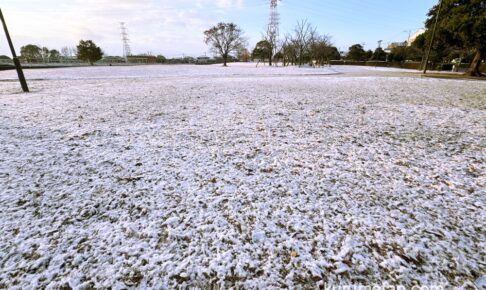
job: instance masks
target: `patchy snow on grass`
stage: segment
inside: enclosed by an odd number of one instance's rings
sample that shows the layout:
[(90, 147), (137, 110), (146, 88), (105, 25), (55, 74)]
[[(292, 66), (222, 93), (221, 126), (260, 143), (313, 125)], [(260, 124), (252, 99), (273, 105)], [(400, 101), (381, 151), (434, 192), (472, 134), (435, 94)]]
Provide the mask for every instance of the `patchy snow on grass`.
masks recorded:
[[(79, 68), (27, 71), (32, 94), (20, 94), (17, 82), (0, 81), (0, 288), (17, 289), (164, 288), (312, 289), (326, 285), (471, 285), (486, 273), (485, 195), (486, 181), (486, 82), (422, 79), (397, 72), (344, 67), (315, 69), (195, 66), (141, 67)], [(0, 79), (14, 78), (13, 72), (0, 72)]]
[[(312, 67), (301, 68), (293, 66), (285, 67), (271, 67), (260, 64), (257, 68), (256, 63), (232, 63), (228, 67), (224, 67), (220, 64), (214, 65), (159, 65), (137, 66), (101, 66), (48, 69), (37, 69), (25, 70), (25, 75), (27, 79), (34, 80), (71, 80), (75, 79), (79, 80), (94, 79), (116, 79), (125, 78), (129, 79), (138, 78), (158, 78), (162, 77), (166, 78), (170, 77), (177, 78), (185, 77), (190, 78), (201, 76), (207, 77), (238, 76), (248, 76), (252, 77), (256, 76), (279, 75), (321, 75), (338, 74), (339, 72), (328, 67), (318, 68), (310, 68)], [(16, 72), (12, 70), (4, 73), (2, 79), (12, 80), (17, 78)]]

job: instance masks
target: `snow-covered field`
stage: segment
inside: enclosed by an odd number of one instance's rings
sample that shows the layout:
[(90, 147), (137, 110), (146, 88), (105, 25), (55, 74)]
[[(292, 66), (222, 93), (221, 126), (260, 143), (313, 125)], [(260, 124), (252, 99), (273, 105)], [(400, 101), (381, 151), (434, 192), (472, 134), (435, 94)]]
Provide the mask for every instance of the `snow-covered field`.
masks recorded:
[(402, 71), (374, 68), (338, 67), (314, 69), (237, 66), (227, 68), (208, 66), (96, 67), (26, 71), (32, 93), (21, 95), (14, 71), (0, 72), (0, 289), (86, 289), (99, 288), (206, 289), (309, 289), (332, 285), (432, 285), (469, 286), (486, 272), (486, 82), (425, 79)]

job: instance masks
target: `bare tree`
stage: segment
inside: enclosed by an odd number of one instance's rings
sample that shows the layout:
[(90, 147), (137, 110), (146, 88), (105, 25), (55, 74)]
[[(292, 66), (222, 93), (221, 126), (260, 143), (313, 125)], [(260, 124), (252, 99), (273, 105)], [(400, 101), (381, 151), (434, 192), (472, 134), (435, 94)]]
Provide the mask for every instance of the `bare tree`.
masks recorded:
[(68, 47), (62, 47), (60, 53), (62, 57), (67, 58), (71, 56), (70, 53), (70, 51)]
[(286, 34), (283, 39), (282, 43), (281, 52), (284, 66), (288, 65), (292, 65), (296, 64), (297, 60), (297, 50), (295, 45), (290, 34)]
[(61, 60), (62, 58), (64, 62), (65, 61), (69, 62), (77, 53), (77, 49), (74, 47), (68, 47), (66, 46), (61, 48), (60, 52)]
[(246, 42), (243, 36), (243, 32), (236, 24), (232, 23), (218, 23), (217, 25), (204, 32), (205, 38), (204, 40), (207, 45), (211, 45), (211, 48), (214, 53), (219, 54), (223, 58), (224, 66), (227, 66), (227, 61), (229, 56), (231, 52), (235, 52), (242, 47), (244, 47)]
[(314, 64), (318, 66), (322, 66), (326, 63), (329, 63), (329, 59), (333, 51), (332, 45), (330, 39), (329, 35), (317, 35), (313, 36), (309, 45), (309, 53), (310, 59)]
[(77, 47), (71, 47), (69, 48), (70, 52), (70, 56), (74, 57), (75, 56), (77, 55), (78, 51)]
[(277, 31), (272, 29), (269, 27), (267, 30), (266, 34), (262, 38), (270, 44), (269, 64), (269, 66), (272, 66), (272, 63), (274, 55), (277, 53), (278, 49), (278, 33)]
[(247, 48), (246, 47), (242, 47), (237, 50), (236, 54), (238, 61), (243, 62), (248, 62), (250, 60), (251, 56), (251, 55)]
[(50, 62), (49, 60), (50, 58), (49, 49), (46, 47), (42, 47), (41, 50), (41, 56), (44, 63)]
[(303, 20), (298, 23), (294, 30), (294, 36), (292, 40), (297, 49), (299, 60), (299, 65), (304, 65), (304, 55), (308, 52), (309, 46), (313, 39), (316, 35), (316, 27), (312, 26), (307, 20)]

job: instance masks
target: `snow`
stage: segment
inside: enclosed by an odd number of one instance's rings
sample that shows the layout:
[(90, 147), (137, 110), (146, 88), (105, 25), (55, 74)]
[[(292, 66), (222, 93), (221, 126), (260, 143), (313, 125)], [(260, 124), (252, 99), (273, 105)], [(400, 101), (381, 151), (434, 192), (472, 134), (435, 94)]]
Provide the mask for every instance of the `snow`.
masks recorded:
[[(98, 79), (117, 79), (158, 78), (162, 77), (167, 78), (192, 78), (198, 76), (212, 77), (231, 76), (265, 76), (270, 74), (275, 75), (290, 75), (294, 74), (303, 75), (326, 75), (339, 73), (331, 68), (320, 68), (276, 67), (271, 67), (261, 64), (257, 67), (256, 63), (252, 64), (244, 63), (236, 63), (230, 64), (231, 71), (219, 64), (207, 66), (181, 65), (151, 66), (98, 66), (78, 68), (38, 69), (25, 70), (25, 78), (32, 80), (75, 80)], [(17, 79), (16, 72), (12, 70), (4, 74), (3, 79)]]
[[(150, 78), (182, 78), (205, 77), (226, 77), (231, 76), (235, 77), (274, 76), (305, 75), (331, 75), (356, 72), (364, 73), (375, 72), (417, 72), (413, 70), (406, 70), (394, 68), (341, 66), (323, 67), (316, 68), (291, 66), (283, 67), (270, 67), (266, 64), (250, 63), (229, 63), (230, 69), (224, 68), (220, 64), (207, 66), (181, 65), (151, 66), (98, 66), (78, 68), (36, 69), (24, 70), (25, 78), (32, 80), (72, 80), (103, 79), (134, 79), (141, 78), (145, 79)], [(15, 70), (11, 70), (6, 72), (0, 72), (3, 80), (16, 80), (17, 76)]]
[(427, 79), (408, 72), (390, 69), (352, 67), (310, 68), (276, 68), (235, 65), (225, 69), (217, 66), (155, 66), (78, 68), (25, 71), (32, 93), (22, 95), (13, 71), (0, 72), (0, 222), (0, 287), (11, 289), (70, 287), (74, 289), (101, 288), (181, 288), (206, 289), (210, 287), (255, 289), (296, 288), (308, 289), (326, 285), (446, 285), (457, 287), (473, 284), (486, 273), (485, 193), (486, 183), (486, 83), (479, 81)]

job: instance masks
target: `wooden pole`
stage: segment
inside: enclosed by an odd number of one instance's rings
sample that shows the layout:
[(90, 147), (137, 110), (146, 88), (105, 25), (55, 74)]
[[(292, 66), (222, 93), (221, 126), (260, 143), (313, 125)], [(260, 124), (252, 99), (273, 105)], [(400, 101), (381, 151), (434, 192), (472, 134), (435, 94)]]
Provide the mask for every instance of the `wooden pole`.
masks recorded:
[(428, 65), (428, 63), (432, 47), (435, 37), (437, 25), (439, 19), (442, 6), (442, 0), (440, 0), (438, 11), (436, 16), (436, 20), (434, 25), (431, 39), (428, 50), (426, 56), (423, 73), (426, 74)]
[(1, 9), (0, 10), (0, 19), (3, 25), (3, 26), (8, 43), (12, 54), (14, 64), (16, 68), (20, 83), (22, 88), (24, 92), (29, 92), (28, 86), (24, 76), (20, 62), (16, 55), (15, 49), (14, 47), (8, 31), (6, 23), (3, 15)]

